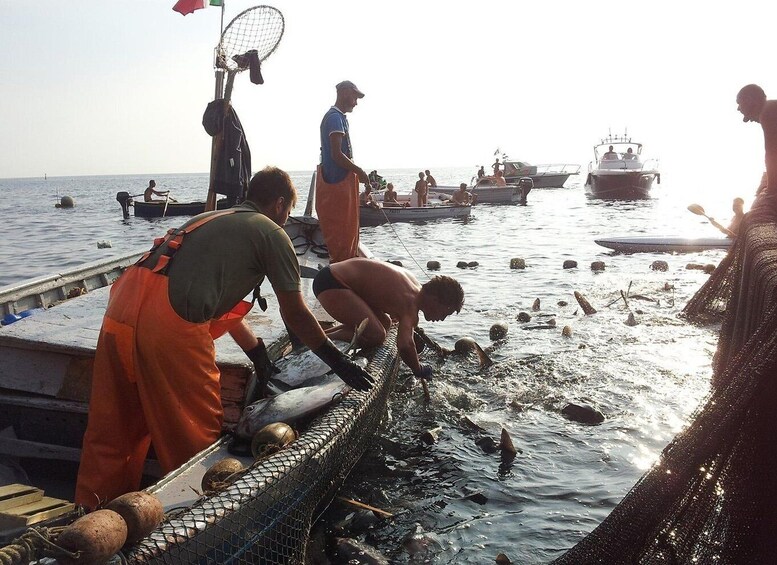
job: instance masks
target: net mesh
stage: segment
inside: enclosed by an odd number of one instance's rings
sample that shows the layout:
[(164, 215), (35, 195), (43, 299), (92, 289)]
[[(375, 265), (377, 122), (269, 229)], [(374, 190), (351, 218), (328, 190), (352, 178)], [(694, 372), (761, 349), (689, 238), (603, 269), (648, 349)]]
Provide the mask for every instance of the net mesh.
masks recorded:
[(718, 348), (714, 360), (711, 392), (695, 413), (690, 424), (665, 447), (657, 463), (645, 474), (606, 519), (583, 540), (557, 560), (555, 564), (667, 564), (708, 563), (731, 564), (777, 563), (777, 444), (773, 437), (777, 396), (777, 306), (774, 299), (777, 288), (777, 232), (774, 215), (767, 211), (750, 211), (740, 229), (740, 236), (720, 266), (684, 309), (684, 315), (696, 324), (722, 319)]
[(263, 5), (247, 9), (236, 16), (228, 25), (222, 34), (219, 44), (216, 49), (216, 66), (231, 71), (245, 70), (233, 60), (233, 56), (243, 54), (250, 50), (256, 50), (260, 61), (267, 59), (276, 49), (284, 33), (285, 25), (282, 13), (274, 7)]
[(322, 510), (363, 453), (382, 419), (399, 363), (396, 347), (396, 330), (392, 329), (383, 347), (376, 348), (367, 369), (378, 383), (367, 393), (351, 392), (344, 400), (315, 420), (291, 445), (269, 457), (256, 462), (234, 482), (217, 495), (203, 498), (177, 515), (168, 518), (156, 531), (133, 547), (125, 556), (128, 563), (268, 563), (302, 563), (310, 528), (318, 510)]

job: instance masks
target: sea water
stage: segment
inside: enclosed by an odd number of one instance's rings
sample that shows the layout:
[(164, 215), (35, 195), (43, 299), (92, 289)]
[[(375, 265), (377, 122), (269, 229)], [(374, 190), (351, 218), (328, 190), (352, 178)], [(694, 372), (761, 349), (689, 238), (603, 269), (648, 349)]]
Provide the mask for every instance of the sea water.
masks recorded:
[[(677, 315), (708, 275), (686, 268), (687, 263), (718, 264), (725, 251), (680, 254), (616, 254), (593, 243), (597, 236), (652, 234), (716, 236), (714, 229), (686, 210), (685, 186), (656, 185), (651, 199), (639, 201), (603, 201), (586, 198), (582, 175), (571, 178), (563, 189), (533, 189), (526, 205), (476, 205), (469, 219), (363, 228), (360, 237), (380, 259), (401, 261), (421, 282), (438, 273), (457, 278), (466, 292), (462, 312), (438, 323), (419, 322), (430, 337), (449, 349), (459, 337), (468, 336), (488, 348), (490, 325), (506, 321), (510, 333), (490, 352), (495, 365), (481, 370), (475, 358), (449, 357), (443, 362), (427, 351), (422, 359), (436, 367), (428, 405), (403, 366), (384, 426), (345, 487), (344, 494), (393, 512), (394, 518), (345, 532), (366, 540), (396, 562), (487, 563), (503, 552), (515, 563), (544, 563), (561, 554), (596, 526), (655, 461), (668, 441), (682, 428), (707, 393), (718, 328), (692, 326)], [(182, 223), (183, 218), (123, 219), (116, 193), (142, 194), (151, 175), (0, 180), (0, 286), (67, 270), (77, 265), (148, 247), (153, 238)], [(207, 191), (207, 174), (155, 175), (158, 190), (169, 190), (178, 201), (202, 199)], [(592, 426), (569, 421), (560, 412), (568, 402), (593, 406), (606, 416), (603, 424)], [(504, 427), (519, 452), (511, 462), (481, 449), (475, 441), (488, 436), (497, 441)], [(409, 193), (418, 175), (416, 170), (379, 171), (401, 193)], [(432, 170), (439, 184), (455, 185), (469, 181), (475, 169)], [(305, 171), (291, 174), (301, 196), (295, 214), (304, 210), (312, 172)], [(572, 293), (581, 292), (598, 311), (585, 317)], [(428, 446), (419, 440), (422, 431), (440, 427), (437, 442)], [(72, 210), (54, 207), (65, 194), (76, 201)], [(650, 264), (659, 259), (668, 262), (668, 271), (653, 271)], [(511, 258), (525, 258), (526, 269), (510, 269)], [(432, 259), (441, 263), (440, 271), (428, 272), (425, 265)], [(527, 329), (553, 319), (556, 329)], [(606, 263), (603, 273), (590, 270), (593, 260)], [(516, 318), (521, 311), (531, 314), (532, 322), (520, 323)], [(459, 269), (459, 261), (478, 262), (478, 267)], [(636, 326), (625, 325), (630, 311), (636, 317)], [(569, 259), (577, 261), (577, 269), (561, 267)], [(563, 326), (571, 327), (572, 337), (562, 336)]]

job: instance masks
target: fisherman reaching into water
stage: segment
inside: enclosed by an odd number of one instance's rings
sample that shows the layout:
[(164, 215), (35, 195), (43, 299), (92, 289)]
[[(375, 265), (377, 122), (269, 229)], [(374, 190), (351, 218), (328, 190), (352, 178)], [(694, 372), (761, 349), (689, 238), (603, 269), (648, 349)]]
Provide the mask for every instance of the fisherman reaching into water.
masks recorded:
[(366, 317), (370, 322), (360, 337), (359, 344), (364, 347), (373, 347), (383, 343), (393, 320), (398, 323), (397, 344), (401, 358), (418, 378), (429, 379), (432, 375), (432, 366), (420, 364), (413, 336), (421, 311), (427, 321), (441, 321), (454, 312), (458, 313), (464, 304), (464, 291), (455, 279), (445, 276), (436, 276), (422, 286), (409, 271), (386, 262), (362, 258), (354, 258), (322, 268), (313, 281), (313, 292), (325, 310), (334, 318), (343, 325), (328, 335), (333, 339), (351, 340), (355, 327)]
[(375, 383), (370, 375), (339, 351), (325, 334), (302, 298), (299, 265), (292, 242), (282, 228), (296, 202), (296, 191), (287, 172), (269, 166), (251, 178), (246, 201), (230, 209), (197, 215), (177, 230), (173, 230), (113, 284), (96, 349), (88, 420), (77, 483), (75, 502), (90, 507), (139, 488), (148, 448), (152, 444), (163, 472), (168, 473), (211, 444), (221, 435), (223, 414), (214, 340), (228, 331), (256, 367), (257, 377), (273, 369), (264, 345), (243, 319), (253, 305), (243, 300), (267, 277), (272, 285), (283, 320), (291, 330), (348, 385), (358, 390), (368, 390)]

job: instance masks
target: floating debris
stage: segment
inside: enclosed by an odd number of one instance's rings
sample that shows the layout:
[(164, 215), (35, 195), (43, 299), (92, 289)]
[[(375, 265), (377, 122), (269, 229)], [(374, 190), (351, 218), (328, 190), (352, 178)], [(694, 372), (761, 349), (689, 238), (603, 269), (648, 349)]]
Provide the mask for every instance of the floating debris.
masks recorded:
[(510, 261), (510, 268), (513, 269), (525, 269), (526, 265), (525, 259), (521, 258), (512, 258)]
[(601, 424), (605, 419), (603, 414), (594, 408), (588, 406), (569, 403), (562, 409), (561, 413), (569, 419), (582, 423), (595, 425), (594, 424)]

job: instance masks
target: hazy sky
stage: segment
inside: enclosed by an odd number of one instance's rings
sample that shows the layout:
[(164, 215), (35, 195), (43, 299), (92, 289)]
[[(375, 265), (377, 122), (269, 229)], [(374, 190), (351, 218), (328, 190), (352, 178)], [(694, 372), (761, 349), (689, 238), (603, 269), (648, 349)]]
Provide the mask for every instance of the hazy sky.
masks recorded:
[[(663, 176), (716, 186), (737, 181), (754, 188), (763, 169), (763, 141), (758, 124), (743, 124), (734, 104), (737, 90), (746, 83), (759, 82), (771, 97), (777, 97), (774, 21), (776, 10), (769, 2), (740, 1), (735, 3), (627, 0), (618, 2), (487, 0), (471, 3), (394, 0), (390, 2), (278, 0), (272, 4), (283, 12), (287, 28), (278, 50), (263, 64), (264, 86), (251, 85), (247, 72), (237, 76), (233, 102), (247, 133), (255, 170), (268, 163), (292, 170), (313, 170), (319, 155), (318, 127), (323, 114), (334, 101), (336, 82), (350, 78), (367, 94), (350, 117), (355, 160), (367, 170), (403, 167), (420, 169), (490, 164), (497, 146), (513, 157), (536, 163), (575, 162), (586, 168), (595, 142), (609, 132), (627, 132), (645, 145), (645, 152), (661, 158)], [(207, 172), (211, 142), (201, 125), (202, 112), (213, 96), (212, 51), (218, 40), (220, 9), (211, 7), (184, 17), (172, 11), (173, 0), (77, 0), (0, 0), (0, 97), (0, 177), (183, 172)], [(226, 0), (226, 22), (252, 4), (245, 0)]]

